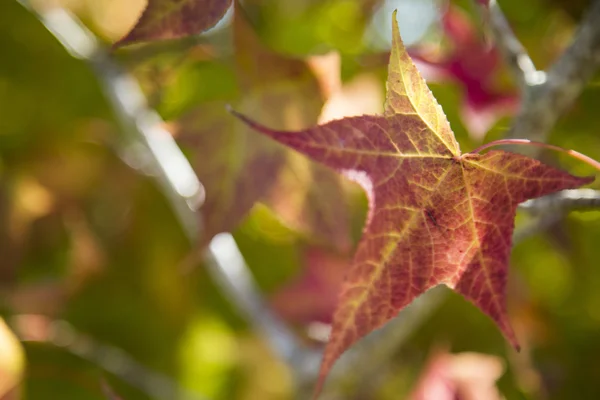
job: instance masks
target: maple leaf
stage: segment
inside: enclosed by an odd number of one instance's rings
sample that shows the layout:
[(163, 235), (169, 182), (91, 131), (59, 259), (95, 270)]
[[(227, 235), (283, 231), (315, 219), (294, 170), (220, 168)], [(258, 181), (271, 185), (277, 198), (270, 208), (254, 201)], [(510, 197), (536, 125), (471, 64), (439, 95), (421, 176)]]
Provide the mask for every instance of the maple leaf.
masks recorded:
[[(205, 240), (209, 240), (217, 233), (234, 229), (257, 201), (264, 201), (285, 224), (318, 240), (327, 240), (337, 248), (346, 249), (350, 247), (348, 215), (341, 178), (337, 173), (263, 137), (258, 137), (245, 125), (234, 119), (226, 112), (223, 100), (201, 104), (178, 121), (178, 142), (194, 150), (192, 163), (206, 190), (207, 197), (202, 209)], [(243, 12), (236, 2), (233, 21), (236, 75), (243, 96), (236, 103), (245, 112), (259, 116), (278, 128), (297, 129), (316, 124), (323, 105), (320, 85), (304, 61), (283, 56), (263, 46)]]
[(384, 114), (345, 118), (298, 132), (277, 131), (259, 124), (239, 113), (233, 113), (255, 129), (344, 174), (362, 185), (368, 196), (370, 205), (368, 219), (360, 242), (342, 288), (333, 321), (331, 337), (326, 347), (315, 392), (319, 393), (326, 376), (338, 357), (357, 340), (384, 324), (425, 291), (440, 284), (445, 284), (468, 299), (494, 320), (507, 339), (517, 348), (517, 341), (508, 320), (505, 301), (508, 266), (516, 208), (520, 202), (564, 189), (578, 187), (594, 179), (576, 177), (522, 155), (501, 151), (491, 151), (483, 155), (470, 153), (462, 155), (446, 117), (403, 46), (394, 12), (393, 21), (393, 45), (388, 69), (387, 94)]
[(200, 33), (212, 27), (220, 20), (231, 5), (231, 0), (148, 0), (148, 3), (133, 29), (114, 45), (119, 46), (135, 42), (154, 40), (172, 39)]
[(501, 68), (501, 57), (496, 47), (485, 42), (476, 31), (473, 25), (460, 9), (450, 5), (442, 17), (442, 27), (452, 46), (452, 50), (441, 55), (434, 55), (422, 48), (414, 48), (409, 51), (412, 58), (423, 66), (425, 78), (432, 81), (441, 80), (452, 80), (461, 86), (464, 93), (464, 98), (462, 106), (461, 117), (468, 129), (474, 137), (481, 138), (498, 119), (504, 116), (511, 115), (516, 111), (519, 99), (518, 94), (512, 89), (499, 88), (497, 84), (497, 78)]

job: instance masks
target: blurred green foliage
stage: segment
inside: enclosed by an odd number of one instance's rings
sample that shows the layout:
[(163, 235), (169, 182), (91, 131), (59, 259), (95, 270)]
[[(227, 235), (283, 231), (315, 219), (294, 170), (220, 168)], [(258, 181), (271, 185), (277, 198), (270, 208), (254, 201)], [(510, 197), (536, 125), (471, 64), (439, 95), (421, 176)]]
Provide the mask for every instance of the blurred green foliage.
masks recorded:
[[(214, 399), (290, 399), (295, 397), (291, 372), (252, 331), (206, 272), (196, 249), (191, 248), (166, 199), (153, 180), (132, 169), (117, 156), (121, 133), (92, 69), (83, 61), (72, 58), (33, 15), (13, 0), (0, 1), (0, 293), (3, 318), (34, 314), (67, 321), (87, 338), (85, 353), (111, 357), (109, 348), (120, 348), (139, 364), (133, 375), (155, 370), (175, 385)], [(490, 320), (459, 296), (451, 294), (391, 357), (386, 366), (372, 365), (378, 386), (360, 379), (350, 385), (344, 399), (397, 399), (409, 394), (433, 348), (442, 342), (453, 352), (470, 351), (499, 355), (507, 368), (498, 385), (507, 399), (594, 399), (600, 397), (600, 290), (600, 212), (576, 213), (514, 247), (510, 276), (509, 311), (524, 350), (515, 355)], [(385, 84), (385, 62), (365, 65), (362, 57), (377, 53), (366, 38), (377, 1), (305, 0), (295, 2), (248, 0), (245, 7), (265, 47), (297, 58), (337, 50), (341, 57), (344, 83), (363, 73)], [(226, 24), (190, 42), (142, 45), (118, 50), (116, 55), (140, 81), (152, 106), (170, 121), (208, 101), (224, 101), (240, 95), (231, 59), (230, 26)], [(161, 380), (146, 380), (146, 391), (130, 385), (117, 373), (48, 341), (40, 343), (24, 342), (27, 369), (20, 390), (23, 399), (105, 399), (101, 384), (106, 381), (125, 400), (160, 398)], [(305, 249), (320, 244), (282, 224), (270, 210), (259, 204), (233, 234), (266, 298), (303, 274)], [(564, 46), (578, 21), (557, 2), (505, 0), (501, 3), (513, 27), (540, 67), (548, 66)], [(600, 89), (593, 82), (553, 133), (550, 142), (600, 158), (600, 137), (595, 130)], [(455, 84), (438, 83), (431, 86), (448, 117), (464, 150), (477, 146), (460, 119), (460, 88)], [(120, 20), (116, 31), (108, 31), (101, 14), (91, 12), (90, 1), (66, 1), (100, 37), (115, 40), (131, 26)], [(366, 212), (365, 197), (352, 188), (348, 190), (353, 240), (357, 241)], [(496, 123), (485, 140), (499, 137), (511, 122), (507, 117)], [(575, 174), (592, 174), (586, 166), (560, 159)], [(141, 8), (132, 5), (128, 10), (130, 25)], [(190, 158), (202, 155), (202, 148), (185, 148)], [(423, 40), (435, 40), (439, 33), (434, 26)], [(114, 7), (114, 2), (102, 0), (93, 7)], [(476, 17), (467, 1), (457, 2)]]

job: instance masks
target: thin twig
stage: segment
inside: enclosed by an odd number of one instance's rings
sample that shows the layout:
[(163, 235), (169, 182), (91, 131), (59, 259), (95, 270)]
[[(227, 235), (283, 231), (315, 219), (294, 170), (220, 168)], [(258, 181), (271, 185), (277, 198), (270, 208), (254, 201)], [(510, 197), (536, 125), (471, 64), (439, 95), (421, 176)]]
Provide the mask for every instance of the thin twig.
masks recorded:
[(548, 135), (560, 116), (564, 114), (576, 99), (600, 66), (600, 0), (594, 0), (587, 14), (580, 24), (572, 42), (556, 62), (549, 69), (546, 80), (543, 84), (529, 87), (523, 97), (521, 108), (507, 136), (513, 138), (527, 138), (542, 142), (546, 140)]
[(488, 18), (495, 41), (513, 75), (520, 85), (523, 91), (530, 86), (536, 86), (544, 83), (546, 79), (545, 72), (537, 70), (527, 51), (517, 38), (510, 26), (505, 16), (496, 0), (490, 0), (489, 5), (480, 7), (487, 12)]

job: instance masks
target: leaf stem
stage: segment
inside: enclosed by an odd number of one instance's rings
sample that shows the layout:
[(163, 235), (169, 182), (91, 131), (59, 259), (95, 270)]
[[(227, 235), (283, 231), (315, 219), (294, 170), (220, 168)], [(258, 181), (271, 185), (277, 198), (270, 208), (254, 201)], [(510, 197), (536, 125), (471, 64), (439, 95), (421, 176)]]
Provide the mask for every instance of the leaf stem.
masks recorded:
[(600, 171), (600, 163), (590, 157), (576, 151), (565, 149), (561, 147), (541, 142), (538, 142), (527, 139), (502, 139), (487, 143), (466, 154), (477, 154), (488, 148), (501, 145), (526, 145), (539, 147), (564, 153), (570, 156), (586, 163), (596, 169)]

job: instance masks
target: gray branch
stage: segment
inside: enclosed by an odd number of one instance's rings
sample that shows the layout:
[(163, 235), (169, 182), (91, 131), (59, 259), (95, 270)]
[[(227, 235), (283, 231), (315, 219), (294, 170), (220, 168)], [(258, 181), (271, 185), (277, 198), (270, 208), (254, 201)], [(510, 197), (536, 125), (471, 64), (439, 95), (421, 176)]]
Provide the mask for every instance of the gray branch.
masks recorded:
[(521, 226), (514, 232), (513, 239), (513, 243), (516, 244), (526, 239), (547, 229), (554, 224), (558, 222), (570, 211), (591, 211), (600, 209), (600, 191), (589, 189), (575, 189), (573, 190), (566, 190), (539, 198), (530, 200), (520, 204), (519, 209), (526, 211), (534, 218), (529, 222)]
[(600, 209), (600, 191), (591, 189), (576, 189), (572, 190), (566, 190), (536, 199), (529, 200), (519, 205), (520, 209), (525, 210), (534, 215), (553, 213), (562, 213), (572, 211), (581, 211), (596, 210)]
[(529, 55), (514, 33), (496, 0), (490, 0), (486, 13), (496, 43), (513, 75), (521, 87), (522, 101), (520, 109), (507, 136), (511, 138), (524, 138), (544, 142), (557, 121), (575, 101), (594, 74), (600, 67), (600, 0), (594, 0), (587, 14), (581, 23), (570, 45), (548, 71), (537, 70)]
[(580, 25), (570, 45), (548, 71), (546, 81), (539, 85), (528, 86), (523, 94), (522, 105), (507, 136), (513, 138), (527, 138), (532, 140), (544, 142), (560, 116), (564, 114), (580, 94), (586, 85), (600, 66), (600, 0), (595, 0)]
[(496, 45), (502, 54), (513, 75), (523, 89), (527, 87), (543, 84), (546, 80), (546, 73), (542, 71), (537, 70), (528, 53), (516, 36), (510, 26), (505, 16), (496, 0), (490, 0), (488, 7), (481, 7), (487, 11), (487, 15)]
[(276, 354), (290, 366), (297, 383), (314, 382), (314, 378), (319, 367), (321, 352), (304, 347), (295, 335), (283, 321), (276, 317), (260, 295), (260, 292), (242, 256), (232, 235), (228, 233), (222, 233), (213, 238), (204, 256), (209, 272), (239, 311), (248, 319), (253, 329), (264, 337)]

